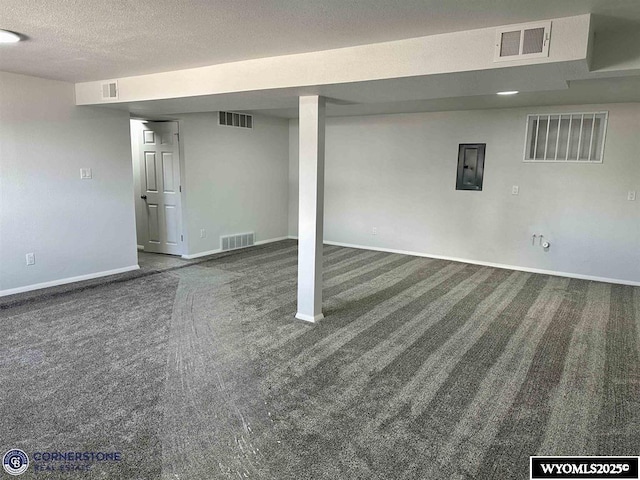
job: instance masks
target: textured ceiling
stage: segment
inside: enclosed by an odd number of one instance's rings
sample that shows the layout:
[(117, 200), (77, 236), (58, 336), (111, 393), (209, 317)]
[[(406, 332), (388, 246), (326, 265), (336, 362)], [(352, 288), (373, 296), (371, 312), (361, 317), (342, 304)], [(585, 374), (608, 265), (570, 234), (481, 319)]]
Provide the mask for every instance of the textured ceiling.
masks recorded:
[(640, 22), (640, 0), (632, 0), (307, 0), (100, 0), (0, 0), (0, 28), (15, 31), (27, 37), (27, 41), (14, 45), (0, 46), (0, 70), (74, 82), (113, 78), (286, 54), (328, 49), (543, 19), (589, 13), (601, 14), (603, 28), (616, 28), (617, 22)]

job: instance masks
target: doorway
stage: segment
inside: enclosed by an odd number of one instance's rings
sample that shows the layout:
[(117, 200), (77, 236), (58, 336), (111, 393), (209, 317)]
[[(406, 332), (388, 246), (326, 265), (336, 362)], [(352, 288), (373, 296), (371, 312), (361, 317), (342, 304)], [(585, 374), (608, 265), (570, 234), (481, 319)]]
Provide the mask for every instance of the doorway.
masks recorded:
[(133, 170), (136, 199), (136, 227), (139, 249), (151, 253), (159, 253), (175, 255), (182, 255), (184, 239), (182, 232), (182, 194), (178, 121), (147, 121), (131, 120)]

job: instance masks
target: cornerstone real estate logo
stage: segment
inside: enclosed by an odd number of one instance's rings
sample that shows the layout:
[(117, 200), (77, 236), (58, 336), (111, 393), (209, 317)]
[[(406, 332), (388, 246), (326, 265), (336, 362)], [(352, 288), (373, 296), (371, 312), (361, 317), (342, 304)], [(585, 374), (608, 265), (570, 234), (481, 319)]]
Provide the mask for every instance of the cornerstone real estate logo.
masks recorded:
[(11, 475), (20, 475), (26, 471), (29, 465), (29, 460), (27, 454), (23, 451), (19, 449), (10, 449), (3, 457), (3, 467), (6, 472)]
[[(120, 462), (122, 458), (121, 452), (69, 451), (60, 452), (58, 451), (48, 451), (42, 452), (38, 451), (31, 454), (31, 465), (33, 470), (38, 473), (55, 471), (68, 473), (73, 472), (86, 472), (92, 469), (93, 464), (98, 463), (103, 463)], [(30, 465), (29, 456), (22, 450), (14, 448), (6, 452), (2, 459), (4, 470), (11, 475), (20, 475), (26, 471)]]

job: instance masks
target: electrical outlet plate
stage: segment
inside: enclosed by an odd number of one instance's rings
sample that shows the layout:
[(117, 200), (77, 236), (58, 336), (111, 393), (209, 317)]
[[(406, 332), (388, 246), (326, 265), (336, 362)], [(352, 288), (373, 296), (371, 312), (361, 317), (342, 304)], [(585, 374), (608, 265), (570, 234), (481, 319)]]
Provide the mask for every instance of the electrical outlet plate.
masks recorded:
[(628, 194), (628, 200), (631, 201), (635, 201), (636, 199), (636, 191), (629, 191)]
[(26, 264), (27, 266), (34, 265), (35, 263), (35, 254), (33, 253), (27, 253), (26, 256)]
[(518, 195), (519, 193), (519, 186), (515, 185), (513, 186), (512, 187), (512, 195)]

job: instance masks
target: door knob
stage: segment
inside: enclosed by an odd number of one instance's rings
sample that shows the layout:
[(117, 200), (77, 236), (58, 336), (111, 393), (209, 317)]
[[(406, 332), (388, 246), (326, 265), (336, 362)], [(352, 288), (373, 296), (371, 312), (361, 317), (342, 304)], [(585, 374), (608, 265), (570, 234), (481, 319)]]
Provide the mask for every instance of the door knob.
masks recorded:
[(141, 195), (141, 197), (140, 198), (144, 200), (148, 199), (147, 198), (147, 196), (145, 195)]

